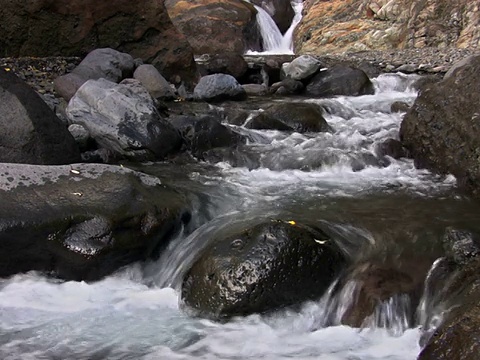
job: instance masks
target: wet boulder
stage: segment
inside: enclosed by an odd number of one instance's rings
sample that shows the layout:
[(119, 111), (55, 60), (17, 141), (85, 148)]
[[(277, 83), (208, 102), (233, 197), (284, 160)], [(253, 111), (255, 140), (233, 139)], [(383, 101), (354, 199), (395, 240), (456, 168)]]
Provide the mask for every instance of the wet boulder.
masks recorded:
[(169, 118), (170, 123), (181, 133), (183, 137), (188, 150), (196, 157), (205, 161), (205, 154), (210, 150), (218, 148), (234, 148), (246, 142), (246, 138), (238, 133), (234, 132), (231, 128), (221, 124), (219, 120), (213, 116), (209, 115), (205, 115), (199, 117), (191, 115), (178, 115)]
[(411, 109), (407, 112), (401, 125), (400, 138), (405, 147), (410, 151), (417, 167), (424, 167), (438, 173), (450, 173), (456, 176), (460, 186), (473, 193), (477, 196), (480, 194), (480, 162), (478, 161), (480, 153), (480, 55), (469, 57), (462, 65), (457, 67), (441, 81), (428, 86), (420, 93)]
[(478, 275), (480, 271), (480, 261), (478, 257), (459, 269), (443, 286), (444, 295), (448, 295), (444, 306), (449, 309), (444, 315), (443, 323), (435, 330), (418, 357), (418, 360), (476, 360), (480, 351), (480, 338), (478, 330), (480, 326), (480, 279)]
[(374, 86), (365, 72), (359, 69), (342, 65), (337, 65), (318, 73), (308, 82), (305, 92), (307, 96), (316, 97), (330, 97), (339, 95), (350, 96), (357, 96), (374, 94)]
[(194, 90), (194, 96), (195, 100), (212, 101), (212, 102), (226, 100), (244, 100), (247, 96), (245, 91), (243, 88), (233, 76), (226, 74), (214, 74), (202, 77)]
[(323, 294), (345, 265), (346, 259), (336, 243), (319, 228), (300, 224), (290, 221), (271, 220), (259, 223), (223, 237), (214, 239), (192, 266), (184, 278), (182, 289), (182, 298), (186, 305), (194, 309), (204, 316), (216, 318), (226, 318), (264, 312), (318, 298)]
[(36, 92), (11, 72), (0, 69), (0, 115), (0, 162), (38, 164), (65, 164), (80, 161), (80, 153), (74, 139), (62, 122)]
[[(279, 103), (271, 106), (264, 111), (264, 116), (274, 119), (269, 122), (269, 123), (275, 126), (275, 124), (282, 124), (293, 129), (294, 131), (302, 133), (305, 132), (325, 132), (330, 130), (330, 127), (324, 118), (322, 108), (314, 104), (308, 103)], [(268, 122), (262, 121), (263, 126)], [(275, 128), (273, 129), (282, 130), (281, 128)]]
[(321, 65), (320, 61), (314, 57), (310, 55), (303, 55), (296, 58), (290, 63), (284, 63), (282, 66), (282, 71), (285, 77), (290, 78), (294, 80), (302, 80), (306, 79), (316, 73), (320, 69)]
[(0, 164), (0, 248), (0, 278), (32, 270), (51, 272), (60, 278), (78, 280), (96, 280), (130, 263), (158, 256), (160, 250), (188, 217), (188, 212), (185, 198), (176, 191), (161, 184), (158, 178), (133, 171), (123, 167), (97, 164), (79, 164), (55, 166)]
[(377, 145), (376, 152), (379, 157), (389, 156), (395, 159), (397, 159), (409, 157), (409, 153), (407, 149), (403, 145), (400, 141), (392, 138), (390, 138)]
[(169, 100), (174, 99), (175, 95), (169, 83), (152, 64), (142, 64), (136, 68), (133, 77), (139, 81), (148, 91), (153, 98), (158, 99), (165, 100)]
[(245, 127), (250, 129), (265, 130), (293, 131), (294, 131), (294, 128), (273, 117), (269, 116), (263, 112), (261, 112), (256, 116), (249, 120), (245, 125)]
[(66, 110), (67, 116), (70, 122), (84, 126), (95, 140), (100, 147), (108, 149), (122, 157), (134, 160), (162, 159), (180, 148), (182, 143), (181, 137), (171, 124), (160, 115), (150, 94), (137, 80), (127, 79), (118, 84), (112, 82), (105, 79), (90, 80), (82, 86), (71, 100)]

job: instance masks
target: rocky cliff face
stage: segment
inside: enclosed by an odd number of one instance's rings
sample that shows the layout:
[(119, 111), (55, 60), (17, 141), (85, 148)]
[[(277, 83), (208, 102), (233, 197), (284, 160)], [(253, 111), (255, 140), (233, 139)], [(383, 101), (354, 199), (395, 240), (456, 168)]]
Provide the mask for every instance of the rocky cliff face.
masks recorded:
[(261, 50), (261, 36), (256, 21), (256, 11), (252, 4), (238, 0), (179, 0), (166, 0), (165, 5), (174, 24), (186, 37), (193, 48), (196, 54), (231, 53), (242, 54), (249, 49)]
[(195, 68), (191, 49), (185, 38), (176, 29), (170, 20), (162, 0), (140, 0), (136, 1), (126, 0), (99, 1), (95, 0), (38, 0), (34, 1), (16, 0), (4, 0), (0, 9), (0, 57), (15, 56), (81, 56), (96, 48), (111, 47), (153, 64), (170, 80), (174, 82), (179, 79), (186, 80), (195, 76)]
[(318, 54), (332, 52), (417, 48), (432, 46), (441, 48), (451, 46), (462, 48), (480, 48), (480, 5), (477, 1), (465, 0), (335, 0), (328, 1), (319, 0), (305, 0), (304, 17), (295, 32), (294, 41), (296, 52)]

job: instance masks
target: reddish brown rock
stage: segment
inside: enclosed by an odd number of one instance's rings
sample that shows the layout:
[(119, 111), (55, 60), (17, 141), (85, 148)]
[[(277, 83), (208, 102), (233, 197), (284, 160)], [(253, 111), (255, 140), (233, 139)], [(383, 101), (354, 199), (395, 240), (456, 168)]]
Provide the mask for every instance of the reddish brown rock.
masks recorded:
[(218, 0), (214, 1), (198, 0), (166, 0), (165, 5), (174, 24), (186, 37), (193, 48), (195, 54), (212, 54), (229, 52), (231, 53), (244, 54), (248, 49), (261, 50), (261, 37), (257, 26), (255, 8), (247, 2), (235, 0)]
[(94, 48), (110, 47), (130, 54), (134, 57), (142, 58), (145, 62), (154, 64), (164, 76), (172, 82), (187, 81), (194, 81), (196, 77), (195, 65), (190, 47), (185, 38), (175, 28), (169, 18), (162, 0), (141, 0), (137, 1), (123, 0), (102, 1), (92, 0), (41, 0), (28, 2), (21, 0), (5, 0), (0, 9), (0, 35), (0, 57), (25, 55), (32, 56), (83, 56)]
[(443, 48), (450, 46), (461, 48), (480, 48), (480, 10), (478, 3), (468, 0), (458, 0), (453, 2), (446, 0), (427, 0), (423, 1), (405, 0), (334, 0), (330, 1), (316, 0), (305, 0), (304, 16), (301, 23), (296, 29), (294, 39), (296, 52), (314, 54), (350, 51), (375, 50), (433, 47)]

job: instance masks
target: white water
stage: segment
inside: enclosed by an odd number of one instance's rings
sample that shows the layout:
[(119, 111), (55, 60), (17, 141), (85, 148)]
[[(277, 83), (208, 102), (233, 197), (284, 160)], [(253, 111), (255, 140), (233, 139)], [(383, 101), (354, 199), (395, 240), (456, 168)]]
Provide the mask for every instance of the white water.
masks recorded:
[(276, 24), (269, 14), (262, 8), (256, 5), (254, 5), (257, 11), (257, 23), (260, 29), (263, 41), (264, 52), (249, 51), (246, 53), (250, 55), (261, 54), (293, 54), (293, 33), (296, 27), (301, 20), (302, 16), (303, 0), (292, 0), (292, 6), (295, 12), (295, 15), (289, 28), (283, 35)]
[[(263, 208), (275, 212), (284, 204), (287, 209), (306, 198), (318, 203), (341, 197), (352, 197), (371, 192), (387, 193), (401, 191), (427, 196), (453, 186), (453, 177), (441, 178), (415, 168), (410, 160), (392, 160), (390, 166), (380, 166), (374, 162), (354, 170), (355, 164), (375, 156), (375, 145), (385, 139), (397, 136), (402, 114), (391, 114), (388, 107), (395, 99), (411, 103), (417, 94), (407, 86), (413, 81), (412, 77), (384, 75), (375, 81), (378, 94), (354, 98), (342, 97), (326, 100), (310, 100), (321, 103), (330, 111), (325, 117), (334, 130), (328, 134), (284, 134), (273, 131), (251, 131), (267, 140), (265, 144), (251, 144), (248, 149), (262, 153), (265, 167), (251, 171), (224, 163), (215, 167), (217, 171), (191, 172), (188, 181), (210, 188), (209, 211), (197, 215), (201, 226), (187, 237), (180, 234), (158, 261), (144, 266), (134, 265), (97, 283), (51, 281), (35, 273), (20, 275), (0, 281), (0, 359), (27, 359), (248, 359), (401, 360), (415, 359), (419, 352), (420, 330), (405, 322), (403, 298), (394, 298), (380, 305), (362, 330), (340, 325), (341, 314), (353, 299), (351, 289), (345, 288), (338, 296), (330, 292), (316, 302), (307, 303), (298, 311), (280, 311), (267, 317), (255, 315), (221, 324), (188, 316), (179, 305), (178, 290), (182, 275), (195, 254), (201, 248), (199, 242), (221, 228), (235, 225), (235, 221), (244, 214), (268, 216)], [(344, 232), (355, 231), (361, 241), (376, 242), (369, 233), (344, 226), (338, 229)], [(329, 150), (327, 165), (315, 159)]]

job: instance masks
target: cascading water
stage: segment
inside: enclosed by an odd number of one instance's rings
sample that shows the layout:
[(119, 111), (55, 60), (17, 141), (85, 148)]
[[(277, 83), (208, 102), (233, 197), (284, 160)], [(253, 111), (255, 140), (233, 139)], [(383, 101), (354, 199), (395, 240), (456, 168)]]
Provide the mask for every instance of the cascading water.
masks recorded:
[(283, 309), (267, 315), (254, 315), (222, 323), (190, 317), (179, 303), (178, 293), (184, 273), (208, 241), (231, 227), (240, 227), (262, 218), (278, 217), (323, 224), (346, 253), (354, 260), (376, 258), (385, 261), (384, 254), (395, 254), (396, 259), (422, 253), (429, 265), (442, 254), (436, 247), (439, 232), (447, 224), (477, 222), (480, 211), (476, 205), (445, 193), (454, 187), (454, 178), (437, 176), (415, 168), (411, 160), (386, 158), (376, 152), (377, 145), (388, 138), (397, 136), (402, 114), (391, 113), (390, 106), (394, 101), (413, 102), (417, 93), (409, 87), (416, 78), (402, 75), (383, 75), (374, 80), (377, 92), (368, 96), (310, 100), (323, 106), (326, 118), (333, 130), (329, 133), (305, 134), (237, 128), (250, 136), (250, 142), (239, 150), (239, 157), (256, 159), (256, 168), (236, 167), (227, 162), (211, 165), (199, 162), (186, 165), (167, 163), (144, 164), (141, 170), (159, 176), (164, 184), (172, 184), (187, 195), (194, 209), (192, 224), (174, 239), (159, 259), (146, 264), (134, 264), (96, 283), (56, 281), (34, 272), (0, 280), (0, 359), (30, 359), (251, 359), (400, 360), (415, 359), (420, 351), (420, 325), (433, 326), (437, 311), (444, 311), (436, 299), (432, 303), (430, 280), (426, 280), (427, 296), (421, 302), (415, 322), (410, 320), (415, 312), (408, 296), (400, 294), (379, 304), (360, 330), (342, 324), (343, 313), (355, 300), (358, 283), (349, 282), (339, 290), (336, 283), (322, 298), (293, 309)]
[(291, 24), (285, 34), (282, 34), (278, 27), (270, 15), (262, 8), (256, 5), (254, 5), (257, 11), (257, 21), (263, 41), (263, 45), (264, 51), (260, 53), (252, 51), (247, 52), (247, 54), (293, 54), (293, 33), (296, 27), (302, 18), (303, 0), (292, 0), (292, 4), (295, 14)]

